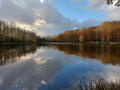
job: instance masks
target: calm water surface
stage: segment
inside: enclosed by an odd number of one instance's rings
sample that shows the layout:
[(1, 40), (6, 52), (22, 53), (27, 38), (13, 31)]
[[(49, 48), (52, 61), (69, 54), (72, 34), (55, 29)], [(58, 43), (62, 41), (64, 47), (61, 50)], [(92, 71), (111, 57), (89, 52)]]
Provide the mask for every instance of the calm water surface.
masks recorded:
[(74, 89), (79, 87), (80, 81), (81, 79), (82, 81), (83, 82), (88, 82), (90, 78), (91, 79), (95, 79), (98, 80), (102, 78), (109, 82), (111, 80), (116, 80), (114, 79), (120, 80), (120, 45), (75, 45), (59, 44), (55, 44), (57, 45), (52, 45), (34, 46), (36, 45), (30, 46), (0, 46), (0, 90), (52, 90), (74, 90)]

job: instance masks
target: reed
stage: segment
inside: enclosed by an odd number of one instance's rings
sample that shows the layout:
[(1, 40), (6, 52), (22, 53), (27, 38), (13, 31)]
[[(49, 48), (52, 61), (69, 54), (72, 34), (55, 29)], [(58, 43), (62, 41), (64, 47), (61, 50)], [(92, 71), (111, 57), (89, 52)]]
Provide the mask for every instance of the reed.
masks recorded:
[(89, 80), (88, 83), (82, 83), (82, 81), (80, 81), (80, 83), (79, 88), (74, 89), (76, 90), (120, 90), (120, 82), (116, 80), (113, 81), (112, 79), (110, 82), (108, 82), (103, 79), (101, 79), (97, 81), (95, 80)]

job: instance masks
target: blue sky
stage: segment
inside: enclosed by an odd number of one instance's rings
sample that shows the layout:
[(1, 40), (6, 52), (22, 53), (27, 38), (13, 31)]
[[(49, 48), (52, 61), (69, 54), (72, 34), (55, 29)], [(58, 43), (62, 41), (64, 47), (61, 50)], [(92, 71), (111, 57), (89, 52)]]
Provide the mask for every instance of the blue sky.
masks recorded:
[(49, 35), (55, 35), (61, 33), (66, 30), (72, 30), (75, 28), (87, 27), (99, 25), (103, 22), (106, 21), (119, 20), (120, 18), (120, 8), (113, 5), (108, 6), (107, 4), (106, 6), (106, 0), (0, 0), (0, 20), (3, 20), (8, 22), (12, 22), (14, 23), (21, 28), (23, 28), (27, 30), (29, 30), (36, 33), (38, 35), (44, 36)]
[(80, 22), (82, 22), (88, 19), (89, 18), (95, 19), (98, 20), (102, 17), (100, 16), (103, 16), (104, 11), (103, 10), (99, 10), (93, 9), (94, 10), (89, 10), (85, 7), (88, 5), (88, 1), (87, 0), (83, 0), (78, 2), (74, 2), (73, 0), (73, 2), (69, 0), (55, 0), (55, 7), (58, 8), (59, 12), (63, 14), (62, 15), (66, 17), (71, 19), (75, 19), (79, 21)]

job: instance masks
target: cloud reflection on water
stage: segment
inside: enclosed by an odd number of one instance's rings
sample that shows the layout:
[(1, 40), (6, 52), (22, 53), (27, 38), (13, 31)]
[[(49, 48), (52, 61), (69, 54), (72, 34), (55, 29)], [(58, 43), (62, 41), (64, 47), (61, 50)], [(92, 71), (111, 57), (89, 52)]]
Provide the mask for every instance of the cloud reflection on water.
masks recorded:
[[(57, 90), (59, 90), (63, 88), (70, 88), (77, 87), (77, 84), (79, 84), (79, 81), (82, 80), (85, 82), (89, 79), (87, 78), (94, 79), (103, 78), (106, 80), (112, 79), (115, 78), (118, 80), (120, 80), (119, 75), (120, 77), (120, 72), (119, 70), (120, 66), (118, 65), (109, 65), (111, 64), (106, 65), (102, 63), (98, 60), (97, 59), (93, 59), (83, 58), (79, 56), (69, 55), (65, 55), (64, 53), (57, 50), (55, 50), (52, 48), (41, 48), (37, 49), (36, 53), (24, 56), (24, 58), (12, 64), (8, 64), (3, 66), (0, 66), (0, 90), (13, 90), (15, 87), (15, 85), (18, 85), (21, 90), (23, 89), (26, 90), (35, 90), (41, 85), (41, 81), (43, 80), (47, 83), (50, 84), (50, 88), (52, 89), (57, 88)], [(91, 61), (93, 63), (91, 63), (87, 61)]]

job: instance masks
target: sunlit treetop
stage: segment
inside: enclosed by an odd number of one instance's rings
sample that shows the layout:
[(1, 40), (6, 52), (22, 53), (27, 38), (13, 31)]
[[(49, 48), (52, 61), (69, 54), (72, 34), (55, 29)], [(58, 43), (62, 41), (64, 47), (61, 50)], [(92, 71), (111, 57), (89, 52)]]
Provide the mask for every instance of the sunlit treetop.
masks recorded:
[(120, 5), (120, 0), (106, 0), (108, 5), (113, 4), (115, 3), (113, 2), (117, 2), (114, 4), (119, 7)]

